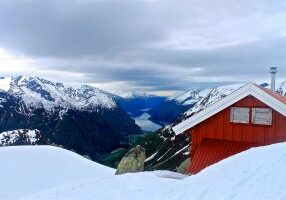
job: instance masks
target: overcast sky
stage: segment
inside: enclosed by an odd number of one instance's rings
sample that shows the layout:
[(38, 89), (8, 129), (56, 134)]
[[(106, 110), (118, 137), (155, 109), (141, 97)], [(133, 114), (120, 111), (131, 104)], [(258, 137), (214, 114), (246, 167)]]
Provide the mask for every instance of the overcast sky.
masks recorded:
[(269, 77), (268, 68), (272, 66), (279, 66), (279, 80), (286, 80), (286, 0), (153, 0), (80, 0), (76, 1), (72, 0), (0, 0), (0, 70), (1, 76), (18, 75), (36, 75), (50, 79), (67, 82), (79, 82), (92, 83), (99, 87), (106, 89), (115, 88), (128, 89), (133, 88), (155, 91), (186, 90), (191, 88), (250, 81), (261, 82), (267, 81)]

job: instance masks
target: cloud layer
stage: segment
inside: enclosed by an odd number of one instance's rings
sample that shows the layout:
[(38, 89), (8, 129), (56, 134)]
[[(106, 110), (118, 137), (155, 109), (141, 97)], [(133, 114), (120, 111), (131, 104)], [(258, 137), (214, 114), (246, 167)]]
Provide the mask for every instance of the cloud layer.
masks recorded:
[[(280, 76), (286, 78), (285, 56), (286, 36), (286, 1), (252, 0), (199, 0), (182, 1), (178, 0), (99, 0), (95, 1), (83, 0), (45, 0), (39, 1), (31, 0), (0, 1), (0, 49), (11, 55), (9, 59), (24, 60), (13, 73), (34, 73), (49, 77), (62, 78), (67, 81), (85, 82), (132, 88), (141, 88), (151, 90), (184, 90), (194, 87), (202, 87), (207, 85), (227, 83), (239, 81), (263, 81), (268, 77), (267, 70), (270, 66), (279, 66)], [(0, 52), (1, 73), (8, 73), (7, 68), (18, 64), (5, 61)]]

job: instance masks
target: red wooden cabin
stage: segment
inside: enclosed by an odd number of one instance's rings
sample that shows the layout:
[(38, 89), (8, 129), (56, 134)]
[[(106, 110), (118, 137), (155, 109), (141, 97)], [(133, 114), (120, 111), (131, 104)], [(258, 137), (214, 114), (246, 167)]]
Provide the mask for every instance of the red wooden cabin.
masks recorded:
[(196, 174), (208, 166), (218, 162), (223, 159), (253, 147), (261, 146), (286, 141), (286, 98), (283, 96), (268, 89), (266, 89), (252, 83), (249, 83), (222, 99), (216, 102), (172, 128), (178, 134), (187, 131), (191, 137), (191, 151), (190, 149), (191, 165), (189, 171), (192, 174)]

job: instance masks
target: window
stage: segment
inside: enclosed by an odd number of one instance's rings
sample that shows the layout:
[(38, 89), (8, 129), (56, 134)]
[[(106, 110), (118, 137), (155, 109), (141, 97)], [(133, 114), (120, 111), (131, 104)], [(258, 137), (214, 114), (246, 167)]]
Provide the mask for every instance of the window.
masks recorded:
[(234, 123), (243, 123), (248, 124), (249, 122), (250, 114), (250, 110), (249, 108), (235, 107), (231, 107), (231, 114), (230, 121)]
[(253, 124), (270, 125), (272, 124), (272, 109), (266, 108), (253, 108), (252, 111), (252, 122)]

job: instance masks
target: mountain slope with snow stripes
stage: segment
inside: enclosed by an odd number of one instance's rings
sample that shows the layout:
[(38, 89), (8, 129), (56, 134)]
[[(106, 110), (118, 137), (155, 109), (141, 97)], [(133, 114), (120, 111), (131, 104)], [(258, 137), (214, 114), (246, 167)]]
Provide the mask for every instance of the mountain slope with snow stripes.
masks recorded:
[(66, 84), (53, 82), (37, 77), (31, 77), (19, 76), (17, 77), (6, 77), (0, 79), (0, 89), (4, 90), (10, 94), (21, 97), (24, 102), (30, 107), (35, 108), (39, 107), (43, 107), (48, 111), (58, 107), (81, 109), (87, 110), (91, 107), (95, 108), (98, 107), (103, 107), (109, 109), (116, 107), (117, 105), (114, 99), (114, 95), (111, 94), (88, 85), (81, 85), (73, 86)]

